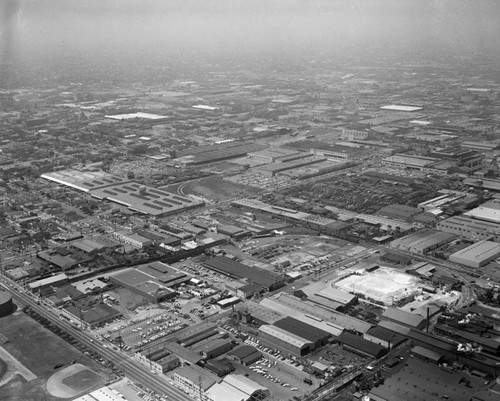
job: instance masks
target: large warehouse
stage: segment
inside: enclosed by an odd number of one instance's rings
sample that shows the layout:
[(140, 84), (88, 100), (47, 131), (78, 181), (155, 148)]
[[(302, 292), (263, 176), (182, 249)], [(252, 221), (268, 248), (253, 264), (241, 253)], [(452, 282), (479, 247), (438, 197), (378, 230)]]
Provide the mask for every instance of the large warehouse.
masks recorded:
[(391, 242), (391, 247), (400, 249), (417, 254), (424, 254), (440, 246), (450, 242), (456, 238), (455, 235), (430, 229), (424, 229), (400, 238)]
[(263, 325), (259, 327), (260, 337), (261, 338), (268, 341), (280, 348), (301, 356), (308, 354), (312, 349), (312, 343), (309, 341), (303, 338), (288, 332), (275, 326), (269, 325)]
[(70, 169), (68, 170), (60, 171), (42, 174), (42, 178), (88, 193), (98, 199), (110, 201), (126, 207), (133, 211), (155, 216), (164, 216), (192, 209), (204, 205), (203, 202), (198, 202), (186, 197), (181, 196), (165, 191), (145, 186), (132, 181), (127, 180), (99, 170), (82, 170)]
[(181, 273), (166, 265), (160, 262), (153, 262), (137, 268), (132, 268), (118, 273), (110, 277), (111, 281), (121, 286), (128, 288), (132, 291), (154, 302), (160, 302), (174, 297), (176, 293), (170, 287), (177, 285), (190, 280), (191, 276)]
[(484, 266), (500, 256), (500, 243), (489, 241), (480, 241), (450, 255), (449, 260), (466, 266), (477, 268)]
[(328, 339), (331, 335), (327, 332), (312, 326), (299, 320), (295, 319), (291, 317), (287, 317), (274, 323), (274, 327), (275, 326), (295, 335), (305, 339), (311, 342), (313, 349), (317, 348), (323, 345), (325, 345)]
[(214, 257), (204, 262), (207, 267), (220, 273), (235, 278), (245, 278), (249, 281), (261, 285), (270, 291), (278, 288), (284, 285), (284, 276), (275, 273), (258, 267), (245, 265), (225, 257)]

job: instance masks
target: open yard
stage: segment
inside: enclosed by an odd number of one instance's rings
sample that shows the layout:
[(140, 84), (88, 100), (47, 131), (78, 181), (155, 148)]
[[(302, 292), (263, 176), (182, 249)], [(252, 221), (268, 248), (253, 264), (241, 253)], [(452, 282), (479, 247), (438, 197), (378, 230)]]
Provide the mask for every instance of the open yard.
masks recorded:
[(261, 190), (245, 185), (230, 182), (218, 177), (210, 177), (189, 182), (180, 186), (179, 189), (182, 193), (187, 195), (191, 194), (205, 198), (214, 201), (226, 201), (235, 198), (243, 198), (256, 195), (261, 192)]
[[(100, 365), (84, 356), (81, 351), (75, 348), (28, 316), (21, 312), (16, 313), (0, 319), (0, 333), (9, 340), (2, 347), (6, 354), (0, 357), (8, 367), (8, 369), (4, 378), (9, 380), (4, 384), (0, 377), (0, 400), (19, 401), (38, 401), (42, 399), (49, 401), (62, 400), (46, 392), (46, 382), (53, 374), (66, 367), (82, 364), (90, 368), (103, 378), (108, 378), (107, 370)], [(0, 372), (3, 365), (0, 361)]]

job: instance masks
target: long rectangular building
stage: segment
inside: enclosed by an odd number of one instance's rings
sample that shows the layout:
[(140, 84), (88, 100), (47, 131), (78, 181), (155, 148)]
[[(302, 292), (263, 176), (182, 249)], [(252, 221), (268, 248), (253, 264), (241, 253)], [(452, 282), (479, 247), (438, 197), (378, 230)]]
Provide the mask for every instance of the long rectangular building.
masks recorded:
[(429, 229), (424, 229), (393, 241), (391, 243), (391, 247), (406, 250), (406, 251), (418, 254), (424, 254), (440, 246), (450, 242), (455, 238), (455, 235)]
[(278, 327), (302, 338), (304, 338), (312, 343), (314, 348), (317, 348), (325, 344), (327, 340), (331, 335), (327, 332), (305, 323), (290, 316), (285, 318), (274, 323), (274, 326)]
[(491, 240), (500, 242), (500, 225), (499, 223), (480, 220), (474, 218), (470, 216), (460, 215), (462, 216), (453, 216), (447, 219), (443, 220), (436, 224), (436, 229), (440, 230), (440, 231), (453, 234), (464, 238), (480, 240)]
[(466, 266), (478, 268), (486, 265), (500, 256), (500, 243), (489, 241), (480, 241), (478, 242), (450, 255), (449, 260)]
[(270, 342), (281, 348), (301, 356), (308, 354), (312, 349), (312, 343), (308, 340), (275, 326), (267, 325), (263, 325), (259, 328), (260, 336), (261, 338)]
[(271, 291), (284, 285), (284, 276), (275, 273), (258, 267), (245, 265), (225, 257), (215, 257), (203, 262), (207, 267), (220, 273), (237, 278), (245, 278), (254, 283), (260, 284), (265, 287), (270, 291)]
[(166, 216), (205, 205), (203, 202), (195, 201), (189, 198), (151, 187), (145, 186), (129, 180), (127, 180), (99, 170), (80, 170), (73, 169), (42, 174), (41, 178), (88, 193), (97, 199), (110, 201), (126, 207), (132, 211), (146, 214), (154, 216)]

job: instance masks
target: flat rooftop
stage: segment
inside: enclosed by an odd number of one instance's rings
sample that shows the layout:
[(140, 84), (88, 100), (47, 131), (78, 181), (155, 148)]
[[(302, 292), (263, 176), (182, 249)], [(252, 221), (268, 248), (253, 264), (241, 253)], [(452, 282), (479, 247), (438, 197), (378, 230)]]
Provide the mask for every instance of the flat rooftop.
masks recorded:
[(413, 112), (423, 110), (423, 107), (416, 106), (396, 105), (392, 104), (394, 105), (388, 105), (380, 107), (383, 110), (396, 111), (409, 112)]
[(500, 254), (500, 244), (496, 242), (490, 241), (480, 241), (450, 255), (450, 259), (455, 259), (459, 258), (463, 260), (474, 261), (480, 261), (498, 257)]
[(456, 372), (450, 373), (442, 370), (437, 366), (427, 363), (422, 362), (414, 358), (410, 358), (407, 362), (407, 366), (403, 367), (400, 371), (390, 377), (386, 378), (384, 384), (373, 388), (370, 393), (381, 398), (373, 399), (393, 400), (404, 400), (425, 401), (443, 399), (444, 395), (448, 400), (459, 401), (470, 401), (472, 397), (479, 389), (487, 387), (482, 379), (468, 375), (467, 377), (471, 382), (470, 388), (458, 382), (464, 375)]
[(496, 200), (492, 200), (494, 201), (487, 202), (480, 206), (468, 212), (464, 213), (464, 215), (480, 220), (496, 223), (500, 223), (500, 202)]
[(203, 202), (197, 202), (189, 198), (158, 189), (142, 185), (132, 181), (127, 180), (99, 170), (82, 170), (71, 169), (67, 170), (41, 174), (42, 178), (85, 192), (89, 193), (94, 197), (98, 199), (108, 200), (127, 207), (133, 211), (155, 216), (166, 215), (172, 214), (203, 205)]
[(140, 112), (136, 112), (134, 113), (121, 114), (113, 115), (105, 115), (105, 119), (106, 118), (117, 120), (129, 120), (136, 119), (157, 120), (169, 118), (168, 116), (164, 116), (155, 114)]
[(202, 203), (196, 202), (188, 198), (158, 189), (144, 186), (134, 182), (119, 184), (109, 187), (96, 189), (91, 191), (92, 196), (101, 199), (106, 199), (126, 206), (132, 210), (151, 215), (168, 215), (202, 205)]
[(66, 170), (42, 174), (40, 177), (81, 191), (87, 192), (91, 190), (108, 186), (120, 183), (128, 182), (130, 181), (113, 175), (100, 170), (83, 170), (70, 169)]

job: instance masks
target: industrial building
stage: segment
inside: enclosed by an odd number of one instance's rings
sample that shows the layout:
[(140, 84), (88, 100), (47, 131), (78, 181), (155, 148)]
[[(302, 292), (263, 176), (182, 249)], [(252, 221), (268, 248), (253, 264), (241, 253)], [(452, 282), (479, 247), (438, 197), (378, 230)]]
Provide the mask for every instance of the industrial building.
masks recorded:
[(246, 345), (242, 345), (237, 347), (228, 353), (227, 356), (237, 362), (246, 366), (250, 365), (262, 358), (262, 353), (252, 346)]
[(406, 341), (405, 337), (380, 326), (374, 326), (367, 331), (363, 336), (364, 339), (373, 342), (382, 346), (382, 347), (390, 349), (397, 346)]
[(427, 157), (419, 156), (413, 156), (402, 154), (396, 154), (382, 159), (381, 163), (387, 166), (401, 168), (426, 171), (425, 170), (431, 168), (433, 165), (439, 162), (439, 159)]
[(227, 276), (235, 278), (245, 278), (250, 282), (262, 285), (269, 291), (276, 289), (284, 285), (285, 280), (284, 276), (258, 267), (245, 265), (225, 257), (214, 257), (205, 261), (204, 264), (209, 268)]
[(263, 325), (259, 327), (260, 337), (261, 338), (275, 345), (279, 348), (286, 350), (294, 354), (301, 356), (308, 354), (311, 351), (313, 344), (309, 341), (303, 338), (293, 334), (287, 331), (271, 325)]
[(176, 339), (178, 343), (184, 346), (189, 346), (212, 336), (214, 336), (218, 333), (216, 324), (208, 322), (204, 322), (190, 327), (177, 334)]
[(134, 354), (134, 358), (141, 363), (146, 366), (150, 369), (158, 373), (164, 373), (173, 369), (180, 365), (180, 361), (178, 357), (174, 355), (168, 350), (164, 348), (163, 344), (159, 344), (152, 347)]
[(75, 302), (67, 306), (62, 309), (62, 316), (68, 317), (84, 327), (88, 327), (92, 329), (111, 321), (123, 315), (121, 313), (104, 302), (100, 302), (96, 304), (87, 304), (82, 301), (79, 302)]
[(348, 307), (357, 304), (358, 300), (356, 296), (351, 294), (347, 292), (331, 286), (328, 286), (323, 289), (315, 293), (315, 295), (340, 304), (343, 307)]
[(418, 204), (417, 206), (424, 212), (431, 211), (442, 208), (467, 197), (470, 195), (466, 193), (454, 192), (446, 191), (446, 192), (434, 198), (425, 201)]
[(459, 380), (462, 375), (444, 370), (430, 361), (426, 363), (417, 353), (414, 358), (410, 358), (408, 363), (396, 372), (385, 379), (383, 384), (372, 388), (368, 395), (369, 401), (386, 401), (401, 400), (424, 401), (435, 400), (472, 401), (493, 401), (498, 399), (498, 395), (492, 394), (486, 398), (481, 397), (477, 398), (475, 396), (478, 392), (479, 383), (483, 383), (479, 380), (472, 385), (467, 386)]
[(207, 391), (216, 383), (220, 383), (221, 379), (208, 371), (195, 365), (187, 366), (178, 367), (174, 373), (174, 382), (178, 388), (179, 388), (187, 394), (194, 400), (205, 401), (214, 401), (207, 396)]
[(131, 245), (137, 248), (144, 248), (152, 245), (154, 243), (151, 239), (144, 237), (136, 233), (132, 233), (124, 231), (113, 232), (113, 236), (118, 240), (123, 243)]
[(131, 268), (111, 276), (110, 277), (111, 281), (121, 286), (125, 287), (149, 300), (153, 302), (160, 302), (174, 297), (176, 293), (171, 287), (189, 281), (191, 276), (179, 272), (160, 262), (149, 263), (138, 268)]
[(305, 302), (295, 297), (279, 294), (279, 298), (264, 298), (259, 304), (283, 316), (293, 316), (295, 319), (326, 332), (334, 336), (338, 336), (345, 328), (360, 333), (365, 333), (372, 325), (354, 317), (318, 306), (318, 305), (308, 301)]
[(263, 165), (255, 168), (255, 170), (260, 172), (263, 175), (267, 177), (271, 177), (283, 172), (305, 166), (313, 165), (317, 163), (324, 162), (326, 159), (323, 157), (319, 157), (311, 155), (307, 157), (296, 160), (287, 162), (278, 162), (270, 164)]
[(426, 319), (422, 316), (394, 308), (387, 308), (381, 316), (382, 320), (390, 321), (410, 328), (420, 329), (419, 330), (424, 328), (426, 324)]
[(479, 220), (470, 216), (461, 215), (459, 216), (453, 216), (447, 219), (441, 221), (436, 224), (436, 229), (440, 230), (440, 231), (453, 234), (464, 238), (476, 240), (491, 240), (500, 242), (500, 223), (494, 222)]
[(362, 337), (356, 335), (346, 331), (344, 331), (341, 335), (336, 338), (336, 341), (342, 345), (345, 348), (357, 354), (377, 359), (384, 355), (386, 353), (386, 349), (381, 345), (377, 343), (367, 340)]
[(404, 112), (412, 113), (414, 112), (423, 110), (423, 107), (419, 106), (401, 105), (396, 105), (393, 104), (389, 105), (381, 106), (380, 109), (383, 110), (391, 111)]
[(305, 339), (311, 342), (312, 346), (312, 350), (322, 346), (326, 344), (327, 340), (331, 337), (330, 333), (310, 325), (292, 317), (289, 316), (274, 323), (274, 326), (280, 328), (289, 332), (297, 336)]
[(291, 161), (304, 156), (302, 152), (295, 151), (287, 149), (277, 148), (272, 148), (254, 152), (249, 152), (246, 157), (260, 161), (263, 163), (267, 163), (282, 162)]
[(408, 252), (419, 254), (425, 254), (441, 246), (450, 242), (456, 238), (455, 235), (430, 229), (424, 229), (400, 238), (391, 242), (391, 247), (407, 251)]
[(204, 359), (208, 359), (215, 358), (231, 350), (233, 346), (230, 341), (231, 340), (219, 338), (214, 339), (209, 341), (198, 346), (191, 348), (196, 352), (203, 356)]
[(41, 178), (88, 193), (95, 198), (103, 200), (107, 200), (128, 208), (133, 211), (155, 216), (165, 216), (203, 206), (203, 202), (199, 202), (182, 196), (142, 185), (113, 175), (96, 169), (87, 169), (81, 170), (72, 169), (42, 174)]
[(74, 401), (123, 401), (126, 399), (124, 395), (119, 392), (115, 389), (111, 389), (109, 386), (105, 386), (98, 389), (74, 399)]
[(355, 129), (351, 127), (342, 129), (341, 134), (341, 138), (344, 140), (367, 140), (370, 134), (370, 131), (362, 126), (361, 126), (357, 129)]
[(206, 401), (222, 401), (226, 400), (237, 401), (246, 401), (249, 399), (248, 395), (239, 389), (232, 386), (224, 382), (213, 384), (213, 386), (206, 392)]
[(500, 243), (489, 241), (480, 241), (448, 256), (450, 261), (471, 267), (478, 268), (486, 265), (500, 256)]
[(418, 346), (415, 346), (411, 349), (410, 354), (415, 357), (434, 364), (437, 365), (442, 362), (443, 358), (445, 357), (441, 354), (435, 351), (416, 345)]
[(214, 401), (240, 401), (261, 400), (266, 399), (269, 395), (269, 390), (256, 382), (242, 375), (236, 374), (230, 374), (225, 377), (221, 383), (214, 384), (206, 393), (209, 400)]
[[(331, 336), (330, 332), (318, 328), (312, 325), (291, 317), (287, 317), (277, 321), (272, 325), (264, 325), (260, 327), (261, 337), (271, 342), (280, 348), (285, 349), (297, 355), (305, 355), (315, 349), (325, 344)], [(337, 330), (337, 334), (342, 331)]]
[(41, 291), (48, 287), (61, 285), (69, 282), (67, 275), (65, 273), (61, 273), (56, 275), (39, 280), (28, 283), (28, 287), (32, 292)]
[(196, 146), (198, 147), (189, 148), (179, 153), (178, 158), (173, 162), (186, 166), (190, 166), (206, 164), (241, 157), (247, 156), (248, 153), (252, 153), (260, 151), (266, 148), (266, 146), (256, 144), (233, 141), (235, 142), (222, 143), (216, 145)]
[(252, 380), (249, 378), (239, 374), (233, 374), (226, 376), (223, 380), (223, 382), (228, 384), (235, 388), (239, 389), (246, 394), (249, 400), (257, 400), (266, 398), (269, 394), (269, 390), (265, 387)]

